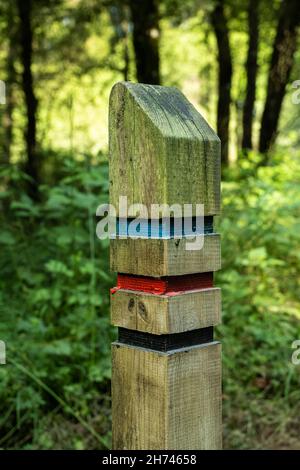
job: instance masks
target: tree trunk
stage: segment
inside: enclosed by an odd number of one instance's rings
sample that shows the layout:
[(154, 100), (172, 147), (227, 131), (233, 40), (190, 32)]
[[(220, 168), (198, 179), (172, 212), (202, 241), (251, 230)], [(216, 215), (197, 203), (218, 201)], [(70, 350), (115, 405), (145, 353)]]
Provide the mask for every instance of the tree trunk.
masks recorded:
[(257, 62), (259, 35), (259, 0), (249, 0), (248, 9), (248, 25), (249, 33), (248, 52), (246, 65), (247, 81), (247, 90), (243, 113), (243, 127), (242, 148), (246, 150), (253, 148), (252, 139), (252, 131), (256, 90), (256, 81), (258, 66)]
[(297, 29), (300, 19), (300, 10), (298, 0), (284, 0), (281, 5), (277, 29), (269, 72), (267, 94), (264, 110), (261, 123), (259, 148), (260, 152), (266, 154), (262, 163), (267, 163), (268, 157), (267, 155), (276, 138), (277, 134), (279, 118), (287, 83), (288, 83), (293, 63), (294, 54), (296, 50), (297, 38)]
[(228, 28), (224, 10), (224, 5), (222, 1), (218, 0), (214, 9), (211, 15), (211, 22), (216, 36), (218, 49), (219, 76), (218, 77), (218, 96), (217, 119), (217, 132), (221, 141), (221, 157), (222, 167), (228, 166), (229, 160), (228, 154), (229, 138), (230, 105), (231, 101), (232, 62)]
[(157, 0), (143, 0), (141, 3), (136, 0), (129, 0), (131, 14), (131, 18), (133, 25), (133, 42), (135, 54), (137, 76), (138, 82), (152, 84), (160, 84), (159, 58), (159, 35), (160, 37), (158, 2)]
[(33, 35), (31, 23), (31, 12), (32, 4), (31, 0), (18, 0), (17, 4), (18, 6), (20, 24), (21, 60), (23, 68), (22, 79), (22, 85), (25, 98), (27, 124), (25, 134), (27, 161), (25, 167), (26, 173), (30, 176), (31, 180), (29, 188), (29, 195), (34, 199), (38, 199), (39, 169), (39, 165), (36, 146), (36, 123), (37, 101), (34, 93), (32, 72), (31, 68), (32, 62), (32, 51)]
[(4, 140), (3, 141), (3, 163), (9, 164), (11, 159), (11, 148), (13, 132), (13, 115), (14, 103), (13, 88), (15, 80), (15, 67), (14, 63), (15, 57), (15, 49), (10, 39), (9, 49), (7, 59), (7, 71), (6, 94), (6, 104), (3, 119)]
[(3, 115), (3, 147), (2, 145), (3, 152), (1, 162), (5, 164), (9, 164), (11, 157), (11, 149), (13, 133), (13, 115), (14, 103), (13, 88), (16, 78), (15, 62), (16, 58), (16, 47), (15, 42), (16, 38), (15, 17), (12, 3), (9, 2), (7, 16), (7, 30), (6, 32), (8, 40), (8, 46), (6, 64), (6, 102)]
[(126, 4), (126, 7), (123, 7), (124, 12), (123, 15), (123, 20), (121, 26), (122, 30), (123, 55), (124, 65), (122, 72), (123, 72), (124, 81), (128, 81), (129, 77), (130, 68), (129, 43), (130, 18), (130, 16), (129, 9)]

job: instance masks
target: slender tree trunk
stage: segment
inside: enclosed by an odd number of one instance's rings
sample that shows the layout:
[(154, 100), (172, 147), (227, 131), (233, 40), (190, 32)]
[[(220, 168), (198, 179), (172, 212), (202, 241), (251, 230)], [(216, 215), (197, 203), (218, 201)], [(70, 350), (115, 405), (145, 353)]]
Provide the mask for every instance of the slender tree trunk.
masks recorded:
[(135, 54), (137, 77), (138, 81), (142, 83), (155, 84), (160, 84), (159, 58), (159, 38), (160, 36), (159, 21), (158, 0), (145, 0), (141, 1), (133, 0), (129, 0), (131, 14), (131, 18), (133, 25), (133, 42)]
[(122, 31), (123, 53), (124, 66), (123, 69), (123, 76), (125, 81), (128, 81), (129, 77), (130, 67), (129, 44), (129, 40), (130, 18), (130, 14), (128, 6), (127, 5), (123, 8), (124, 14), (123, 12), (124, 19), (123, 17)]
[(259, 148), (260, 152), (266, 154), (262, 163), (267, 163), (268, 157), (268, 153), (277, 136), (279, 117), (286, 88), (290, 75), (297, 43), (297, 30), (300, 20), (300, 6), (298, 0), (283, 0), (280, 10), (278, 23), (269, 72), (267, 94), (264, 110), (261, 123)]
[(246, 150), (253, 148), (252, 139), (252, 133), (254, 110), (256, 91), (256, 81), (258, 66), (257, 62), (259, 35), (259, 0), (249, 0), (248, 7), (248, 23), (249, 35), (248, 52), (246, 65), (247, 81), (247, 89), (243, 112), (243, 127), (242, 148)]
[(14, 45), (13, 47), (12, 43), (10, 39), (9, 48), (7, 58), (7, 64), (6, 87), (6, 102), (4, 110), (3, 119), (3, 149), (2, 162), (5, 164), (9, 164), (11, 157), (11, 149), (13, 130), (13, 116), (14, 102), (13, 89), (15, 78), (15, 68), (14, 64), (15, 54)]
[(31, 67), (32, 63), (32, 51), (33, 35), (31, 23), (31, 18), (32, 0), (17, 0), (20, 24), (21, 58), (23, 68), (22, 79), (22, 85), (25, 98), (27, 121), (27, 125), (25, 133), (26, 148), (27, 154), (27, 161), (25, 166), (25, 170), (32, 180), (29, 187), (29, 193), (32, 198), (37, 199), (38, 197), (39, 171), (39, 164), (36, 146), (36, 124), (37, 100), (35, 96), (33, 85), (33, 79)]
[(6, 101), (5, 110), (3, 118), (3, 122), (4, 138), (3, 144), (4, 149), (3, 160), (4, 163), (9, 164), (11, 159), (11, 150), (13, 131), (13, 117), (14, 103), (13, 88), (16, 74), (14, 60), (15, 62), (15, 50), (13, 45), (11, 41), (10, 41), (8, 54), (7, 59), (7, 71), (6, 94)]
[(9, 3), (7, 17), (7, 30), (8, 46), (6, 64), (6, 103), (4, 108), (3, 119), (3, 152), (1, 161), (5, 164), (9, 164), (11, 157), (11, 149), (13, 133), (13, 117), (14, 103), (13, 88), (16, 78), (15, 62), (16, 58), (16, 47), (15, 43), (16, 37), (15, 22), (14, 17), (15, 19), (14, 11), (12, 3)]
[(214, 9), (211, 15), (211, 22), (216, 36), (218, 49), (219, 76), (218, 77), (218, 96), (217, 119), (217, 131), (221, 141), (221, 158), (222, 166), (224, 167), (228, 166), (229, 160), (228, 154), (229, 140), (229, 129), (230, 113), (231, 93), (232, 71), (232, 62), (228, 28), (224, 10), (224, 4), (222, 0), (218, 0)]

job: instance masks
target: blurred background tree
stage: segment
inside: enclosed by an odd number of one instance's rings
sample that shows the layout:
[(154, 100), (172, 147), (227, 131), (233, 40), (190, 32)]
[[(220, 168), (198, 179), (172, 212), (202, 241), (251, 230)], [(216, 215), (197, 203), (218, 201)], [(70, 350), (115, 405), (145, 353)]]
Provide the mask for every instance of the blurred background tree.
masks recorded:
[(252, 137), (256, 92), (256, 82), (258, 67), (258, 56), (259, 34), (259, 0), (249, 0), (248, 3), (247, 17), (248, 27), (248, 43), (247, 60), (245, 65), (247, 85), (246, 94), (243, 111), (243, 127), (242, 148), (246, 150), (251, 150), (253, 147)]
[[(300, 19), (299, 3), (291, 0), (286, 0), (281, 3), (279, 13), (279, 17), (270, 65), (268, 79), (267, 95), (263, 114), (261, 124), (259, 147), (260, 152), (267, 155), (276, 137), (278, 125), (282, 104), (286, 89), (290, 76), (294, 60), (294, 56), (297, 48), (298, 30)], [(266, 156), (263, 161), (266, 162)]]
[(217, 283), (223, 287), (223, 324), (219, 329), (219, 336), (224, 338), (224, 441), (226, 448), (300, 448), (299, 435), (300, 369), (291, 364), (291, 342), (300, 337), (299, 230), (300, 203), (299, 108), (292, 100), (293, 82), (300, 78), (299, 29), (299, 9), (297, 0), (188, 0), (184, 2), (177, 0), (0, 0), (0, 79), (6, 83), (6, 105), (0, 105), (0, 175), (1, 229), (0, 234), (0, 339), (6, 341), (8, 365), (0, 367), (0, 448), (101, 448), (110, 446), (110, 343), (116, 333), (109, 323), (109, 289), (115, 281), (108, 268), (108, 242), (96, 240), (95, 231), (97, 205), (108, 200), (107, 121), (109, 92), (116, 81), (128, 80), (179, 87), (218, 133), (222, 141), (223, 212), (216, 228), (222, 233), (223, 269), (217, 276)]

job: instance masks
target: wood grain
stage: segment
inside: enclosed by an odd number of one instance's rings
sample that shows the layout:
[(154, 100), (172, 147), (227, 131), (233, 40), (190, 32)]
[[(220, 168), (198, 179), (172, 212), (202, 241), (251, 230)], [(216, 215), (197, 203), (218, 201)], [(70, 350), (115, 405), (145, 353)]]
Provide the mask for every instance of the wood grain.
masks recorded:
[(150, 214), (151, 204), (194, 204), (204, 204), (205, 215), (212, 215), (220, 213), (220, 140), (205, 120), (188, 101), (180, 91), (172, 87), (168, 87), (120, 82), (113, 87), (110, 97), (109, 118), (110, 189), (110, 202), (118, 209), (119, 195), (128, 196), (128, 204), (139, 203), (146, 205)]
[(198, 291), (188, 292), (172, 296), (151, 294), (121, 289), (111, 295), (111, 322), (115, 325), (133, 330), (137, 330), (154, 334), (171, 334), (218, 325), (221, 321), (221, 292), (219, 288), (211, 288)]
[[(113, 448), (123, 450), (168, 450), (221, 449), (221, 345), (213, 340), (213, 326), (220, 322), (220, 288), (208, 288), (197, 291), (190, 291), (176, 295), (157, 295), (140, 291), (118, 290), (111, 296), (111, 308), (112, 322), (120, 327), (119, 341), (112, 345), (112, 402)], [(109, 155), (110, 203), (114, 206), (120, 219), (139, 215), (144, 219), (150, 219), (152, 205), (193, 205), (193, 216), (197, 204), (204, 204), (204, 216), (213, 216), (220, 213), (220, 140), (205, 120), (176, 88), (120, 82), (113, 87), (110, 98), (109, 125)], [(110, 241), (111, 269), (121, 274), (153, 277), (177, 276), (217, 271), (221, 266), (220, 235), (206, 232), (202, 249), (188, 251), (186, 244), (194, 239), (186, 234), (182, 239), (162, 238), (124, 238), (120, 236)], [(139, 203), (147, 207), (148, 214), (122, 214), (118, 212), (120, 196), (126, 196), (128, 205)], [(156, 217), (164, 215), (161, 210)]]
[(147, 450), (190, 450), (220, 449), (222, 445), (221, 434), (221, 347), (219, 343), (215, 342), (187, 348), (166, 353), (156, 352), (117, 343), (112, 344), (113, 365), (112, 390), (113, 448), (121, 450), (127, 449), (134, 450), (138, 449)]
[(204, 237), (204, 245), (202, 249), (192, 251), (186, 250), (186, 244), (187, 237), (183, 239), (157, 239), (129, 238), (125, 239), (119, 238), (110, 241), (110, 252), (111, 270), (122, 273), (158, 277), (216, 271), (221, 268), (220, 238), (219, 234), (206, 234)]

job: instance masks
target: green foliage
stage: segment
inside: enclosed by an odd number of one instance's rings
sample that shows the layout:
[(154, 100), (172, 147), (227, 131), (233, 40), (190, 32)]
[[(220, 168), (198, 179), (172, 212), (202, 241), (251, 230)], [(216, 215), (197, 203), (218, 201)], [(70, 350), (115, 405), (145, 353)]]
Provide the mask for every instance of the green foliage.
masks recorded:
[[(22, 190), (23, 175), (14, 168), (2, 171), (10, 188), (2, 194), (2, 203), (7, 205), (7, 217), (1, 219), (0, 256), (1, 281), (0, 306), (1, 339), (6, 342), (8, 366), (0, 368), (1, 384), (1, 429), (0, 446), (14, 446), (28, 434), (26, 439), (34, 446), (44, 445), (40, 441), (40, 436), (32, 431), (41, 418), (58, 406), (60, 411), (78, 420), (88, 421), (91, 407), (99, 408), (103, 401), (101, 391), (107, 393), (109, 389), (110, 367), (110, 345), (113, 335), (109, 322), (108, 307), (108, 294), (112, 281), (109, 275), (108, 256), (108, 243), (97, 239), (95, 235), (95, 210), (100, 203), (107, 199), (108, 181), (107, 163), (93, 166), (87, 157), (82, 163), (68, 158), (61, 163), (64, 175), (55, 187), (47, 186), (42, 187), (43, 203), (36, 205)], [(92, 431), (101, 445), (103, 429)], [(106, 433), (108, 424), (106, 420), (103, 424)]]
[[(1, 79), (6, 81), (12, 116), (6, 115), (7, 108), (1, 105), (0, 160), (4, 155), (4, 146), (10, 144), (11, 164), (0, 169), (0, 271), (0, 337), (7, 345), (7, 366), (0, 365), (0, 448), (65, 448), (84, 449), (105, 447), (110, 441), (110, 344), (115, 334), (109, 320), (109, 289), (114, 283), (108, 267), (108, 243), (95, 238), (96, 206), (108, 200), (108, 171), (106, 162), (109, 94), (113, 84), (123, 79), (135, 80), (135, 59), (132, 41), (132, 27), (126, 2), (82, 0), (32, 1), (33, 52), (32, 67), (35, 94), (38, 100), (37, 125), (38, 156), (40, 165), (42, 203), (33, 203), (24, 189), (29, 178), (20, 170), (26, 161), (24, 139), (26, 123), (25, 102), (21, 85), (22, 66), (18, 36), (19, 24), (15, 1), (1, 3), (0, 10), (0, 61)], [(242, 128), (242, 108), (246, 90), (245, 64), (248, 44), (247, 1), (227, 0), (226, 5), (233, 61), (233, 74), (230, 134), (230, 167), (223, 185), (223, 213), (219, 221), (219, 230), (222, 236), (222, 270), (217, 276), (217, 284), (222, 287), (223, 309), (223, 324), (217, 331), (223, 342), (224, 376), (224, 443), (226, 448), (299, 448), (300, 368), (291, 364), (291, 342), (300, 338), (299, 231), (300, 200), (299, 125), (299, 108), (292, 103), (292, 81), (300, 78), (300, 50), (295, 53), (295, 61), (282, 112), (277, 143), (286, 149), (284, 154), (270, 155), (272, 166), (257, 169), (262, 157), (254, 152), (239, 160), (238, 154)], [(214, 127), (216, 122), (218, 65), (216, 41), (208, 19), (215, 3), (211, 0), (164, 0), (160, 5), (160, 60), (163, 85), (178, 86)], [(267, 85), (269, 65), (281, 1), (260, 0), (259, 72), (257, 79), (253, 140), (257, 144)], [(6, 135), (9, 121), (12, 125), (12, 136)], [(9, 69), (9, 56), (14, 70)]]
[[(273, 167), (261, 168), (256, 175), (249, 168), (249, 161), (242, 166), (242, 170), (234, 175), (235, 181), (223, 183), (223, 212), (219, 228), (222, 235), (222, 270), (217, 276), (218, 284), (222, 287), (223, 307), (223, 325), (218, 329), (223, 339), (224, 363), (224, 409), (226, 417), (225, 445), (231, 448), (270, 447), (284, 434), (287, 443), (289, 432), (279, 411), (284, 409), (292, 418), (299, 414), (300, 390), (300, 369), (291, 363), (292, 342), (300, 337), (300, 290), (299, 275), (300, 259), (299, 252), (300, 236), (299, 227), (300, 205), (300, 186), (296, 176), (299, 172), (299, 163), (296, 158), (282, 158), (281, 163)], [(270, 434), (267, 438), (260, 435), (267, 430)], [(261, 441), (256, 440), (259, 434)]]
[[(115, 335), (109, 324), (109, 289), (113, 284), (108, 265), (108, 242), (95, 239), (95, 212), (98, 204), (107, 200), (108, 178), (106, 163), (93, 164), (87, 156), (82, 162), (66, 157), (60, 163), (61, 173), (56, 186), (43, 186), (43, 202), (34, 205), (22, 189), (24, 175), (14, 167), (1, 171), (8, 188), (0, 194), (7, 215), (2, 217), (0, 261), (1, 276), (0, 317), (0, 338), (7, 343), (7, 365), (0, 367), (0, 400), (1, 429), (0, 446), (7, 448), (97, 448), (109, 445), (110, 435), (110, 343)], [(239, 171), (234, 170), (223, 185), (223, 213), (217, 228), (222, 233), (223, 267), (217, 277), (217, 285), (222, 286), (223, 308), (223, 324), (217, 331), (223, 343), (225, 447), (234, 448), (300, 446), (297, 434), (300, 397), (300, 368), (291, 364), (292, 342), (300, 337), (299, 233), (300, 189), (295, 175), (299, 174), (298, 160), (280, 156), (281, 163), (254, 171), (253, 157), (243, 162)]]

